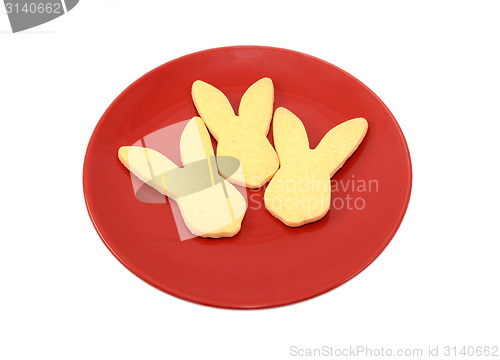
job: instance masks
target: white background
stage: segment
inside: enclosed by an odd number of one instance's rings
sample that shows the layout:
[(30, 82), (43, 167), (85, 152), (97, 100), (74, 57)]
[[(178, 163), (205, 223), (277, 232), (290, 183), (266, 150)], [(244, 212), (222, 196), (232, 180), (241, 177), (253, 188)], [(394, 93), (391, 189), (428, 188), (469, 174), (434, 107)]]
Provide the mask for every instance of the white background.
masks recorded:
[[(499, 317), (499, 192), (498, 187), (500, 111), (499, 2), (419, 1), (286, 2), (272, 1), (167, 1), (83, 0), (72, 11), (58, 19), (22, 33), (12, 35), (5, 11), (0, 7), (0, 123), (2, 139), (1, 153), (0, 300), (0, 359), (291, 359), (290, 347), (339, 347), (366, 345), (375, 348), (481, 345), (500, 345)], [(92, 225), (85, 207), (81, 182), (84, 153), (94, 127), (109, 104), (126, 86), (154, 67), (182, 55), (207, 48), (242, 44), (277, 46), (305, 52), (337, 65), (366, 83), (390, 108), (406, 135), (413, 161), (414, 181), (409, 210), (395, 238), (379, 258), (357, 277), (335, 290), (314, 299), (286, 307), (256, 311), (223, 310), (193, 304), (165, 294), (144, 283), (123, 267), (103, 245)]]

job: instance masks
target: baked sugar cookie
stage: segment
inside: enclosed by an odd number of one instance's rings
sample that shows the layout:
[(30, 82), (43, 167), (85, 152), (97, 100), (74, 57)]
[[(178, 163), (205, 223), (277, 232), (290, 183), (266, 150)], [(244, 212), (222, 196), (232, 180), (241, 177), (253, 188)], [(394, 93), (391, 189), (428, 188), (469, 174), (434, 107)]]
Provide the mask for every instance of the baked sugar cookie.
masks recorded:
[(306, 131), (301, 120), (290, 111), (284, 108), (278, 108), (275, 112), (273, 122), (273, 132), (274, 142), (280, 163), (280, 168), (267, 186), (264, 197), (266, 207), (271, 214), (290, 227), (296, 227), (319, 220), (325, 216), (329, 209), (331, 196), (330, 179), (342, 166), (358, 147), (367, 132), (368, 124), (364, 118), (358, 118), (347, 121), (331, 129), (323, 138), (315, 149), (310, 149)]
[(232, 173), (219, 164), (220, 173), (233, 183), (251, 188), (259, 188), (272, 178), (280, 165), (275, 151), (267, 139), (273, 112), (274, 90), (272, 80), (264, 77), (249, 87), (242, 97), (239, 107), (238, 115), (235, 114), (231, 105), (226, 97), (220, 90), (209, 84), (199, 80), (194, 82), (192, 88), (192, 98), (199, 114), (214, 137), (217, 141), (217, 156), (227, 156), (237, 158), (241, 163), (242, 172)]
[(179, 167), (169, 159), (157, 151), (147, 148), (131, 146), (124, 146), (119, 149), (118, 156), (123, 165), (142, 181), (177, 203), (186, 226), (194, 235), (209, 238), (231, 237), (237, 234), (241, 227), (241, 223), (246, 211), (246, 202), (242, 194), (231, 184), (219, 175), (209, 134), (201, 118), (195, 117), (187, 123), (180, 140), (180, 151), (183, 168)]

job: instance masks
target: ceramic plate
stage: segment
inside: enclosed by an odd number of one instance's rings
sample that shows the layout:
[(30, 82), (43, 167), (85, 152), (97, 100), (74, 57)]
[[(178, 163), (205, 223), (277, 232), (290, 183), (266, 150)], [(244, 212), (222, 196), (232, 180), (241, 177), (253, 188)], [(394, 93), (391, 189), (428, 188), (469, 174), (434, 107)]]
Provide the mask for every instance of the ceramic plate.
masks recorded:
[[(262, 308), (284, 305), (304, 300), (334, 289), (366, 268), (388, 245), (401, 223), (409, 200), (411, 188), (411, 162), (405, 139), (394, 117), (378, 97), (357, 79), (335, 66), (312, 56), (284, 49), (252, 46), (241, 46), (212, 49), (184, 56), (166, 63), (151, 71), (133, 83), (111, 104), (98, 123), (88, 145), (83, 172), (83, 186), (87, 208), (93, 223), (102, 240), (117, 259), (139, 278), (167, 293), (197, 303), (224, 308)], [(271, 215), (263, 205), (264, 190), (246, 190), (248, 209), (239, 234), (232, 238), (214, 239), (196, 238), (181, 240), (182, 225), (175, 222), (174, 215), (179, 212), (176, 203), (143, 188), (139, 192), (129, 172), (118, 160), (117, 153), (120, 146), (142, 143), (166, 154), (179, 164), (178, 143), (183, 124), (197, 114), (191, 98), (191, 84), (199, 78), (223, 90), (236, 110), (244, 90), (261, 77), (271, 77), (275, 88), (275, 108), (283, 106), (295, 113), (304, 123), (312, 148), (335, 125), (355, 117), (365, 117), (369, 124), (368, 133), (359, 148), (332, 180), (332, 207), (323, 220), (297, 228), (289, 228)], [(169, 136), (164, 138), (165, 129), (169, 129)]]

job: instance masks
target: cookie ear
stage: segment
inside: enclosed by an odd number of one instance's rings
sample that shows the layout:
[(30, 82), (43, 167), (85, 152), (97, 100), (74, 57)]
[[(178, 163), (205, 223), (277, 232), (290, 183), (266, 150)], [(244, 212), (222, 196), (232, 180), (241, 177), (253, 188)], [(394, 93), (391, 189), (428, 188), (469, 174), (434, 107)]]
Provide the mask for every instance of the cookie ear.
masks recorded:
[(242, 97), (239, 108), (238, 115), (241, 119), (252, 122), (252, 126), (260, 133), (264, 135), (268, 134), (272, 117), (274, 98), (274, 87), (271, 79), (267, 78), (262, 78), (249, 87)]
[(281, 165), (292, 162), (294, 158), (301, 158), (305, 152), (310, 151), (308, 138), (302, 121), (290, 111), (285, 108), (281, 107), (274, 112), (273, 127), (273, 135), (274, 143)]
[(167, 174), (178, 168), (173, 162), (162, 154), (154, 150), (142, 147), (132, 146), (121, 146), (118, 152), (118, 157), (125, 167), (142, 181), (152, 187), (159, 192), (170, 197), (174, 196), (173, 189), (168, 185), (164, 175)]
[(323, 138), (317, 147), (314, 151), (318, 161), (324, 163), (331, 176), (340, 169), (345, 162), (354, 152), (356, 150), (366, 134), (368, 127), (367, 121), (363, 118), (357, 118), (345, 122), (331, 129)]
[(184, 166), (185, 165), (196, 162), (196, 161), (209, 159), (214, 157), (214, 153), (209, 134), (201, 118), (197, 117), (193, 117), (187, 124), (181, 136), (180, 143), (180, 150), (181, 160)]
[(235, 115), (231, 105), (225, 95), (220, 90), (209, 84), (199, 80), (196, 80), (192, 86), (192, 95), (193, 101), (198, 112), (208, 128), (218, 142), (224, 128), (225, 122), (233, 119)]

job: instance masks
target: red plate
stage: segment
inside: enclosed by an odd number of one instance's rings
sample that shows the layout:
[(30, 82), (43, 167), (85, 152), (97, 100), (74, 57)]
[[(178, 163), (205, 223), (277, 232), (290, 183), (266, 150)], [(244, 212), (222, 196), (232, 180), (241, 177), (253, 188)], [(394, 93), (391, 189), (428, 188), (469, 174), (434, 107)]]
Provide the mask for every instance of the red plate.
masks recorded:
[[(87, 208), (95, 228), (108, 248), (129, 270), (148, 283), (172, 295), (201, 304), (230, 308), (262, 308), (284, 305), (307, 299), (335, 288), (359, 273), (379, 255), (391, 240), (403, 219), (411, 193), (411, 162), (405, 139), (394, 117), (378, 97), (362, 83), (344, 71), (322, 60), (297, 52), (276, 48), (249, 46), (240, 46), (206, 50), (173, 60), (151, 71), (129, 86), (109, 107), (97, 125), (88, 145), (83, 172), (83, 184)], [(247, 87), (257, 80), (267, 76), (273, 80), (275, 88), (275, 107), (284, 106), (293, 112), (304, 122), (312, 147), (316, 146), (324, 134), (335, 125), (354, 117), (365, 117), (369, 124), (369, 130), (362, 144), (332, 180), (332, 207), (321, 221), (298, 228), (287, 227), (268, 213), (263, 204), (264, 189), (247, 192), (249, 206), (239, 234), (232, 238), (214, 240), (198, 238), (180, 241), (173, 216), (176, 206), (173, 202), (149, 203), (138, 200), (134, 193), (129, 172), (122, 166), (117, 157), (118, 148), (123, 145), (131, 145), (155, 131), (198, 115), (189, 95), (192, 83), (198, 79), (211, 83), (226, 94), (235, 108)], [(177, 149), (178, 143), (170, 140), (168, 146)]]

